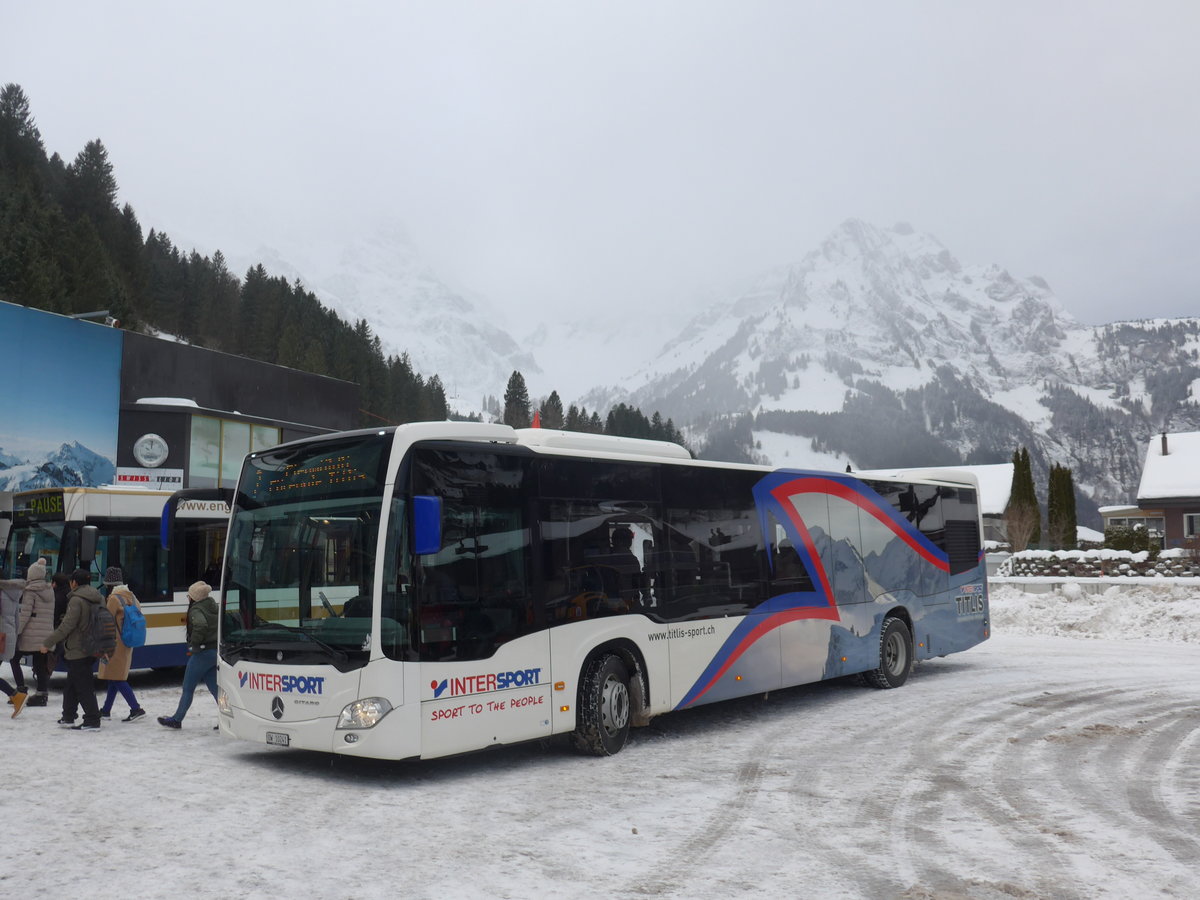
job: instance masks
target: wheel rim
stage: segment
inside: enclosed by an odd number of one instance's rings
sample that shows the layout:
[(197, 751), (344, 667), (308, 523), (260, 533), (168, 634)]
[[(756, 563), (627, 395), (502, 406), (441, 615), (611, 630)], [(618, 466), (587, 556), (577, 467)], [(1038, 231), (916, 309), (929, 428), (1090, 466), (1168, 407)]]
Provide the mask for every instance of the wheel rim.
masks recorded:
[(614, 675), (608, 675), (601, 689), (601, 717), (603, 726), (608, 734), (614, 734), (624, 729), (629, 721), (629, 696), (628, 687)]
[(902, 673), (906, 662), (907, 653), (902, 635), (895, 631), (888, 636), (884, 649), (884, 665), (889, 674), (895, 676)]

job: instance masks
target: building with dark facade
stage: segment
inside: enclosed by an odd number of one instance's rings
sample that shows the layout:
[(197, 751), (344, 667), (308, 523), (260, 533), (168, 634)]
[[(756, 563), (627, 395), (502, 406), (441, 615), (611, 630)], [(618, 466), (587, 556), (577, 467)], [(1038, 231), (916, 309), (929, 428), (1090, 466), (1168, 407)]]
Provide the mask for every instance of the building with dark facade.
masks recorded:
[(5, 537), (14, 493), (42, 488), (97, 487), (110, 484), (162, 488), (233, 486), (243, 457), (250, 451), (307, 435), (357, 427), (361, 404), (359, 385), (0, 301), (0, 356), (19, 377), (9, 377), (0, 396), (0, 547)]

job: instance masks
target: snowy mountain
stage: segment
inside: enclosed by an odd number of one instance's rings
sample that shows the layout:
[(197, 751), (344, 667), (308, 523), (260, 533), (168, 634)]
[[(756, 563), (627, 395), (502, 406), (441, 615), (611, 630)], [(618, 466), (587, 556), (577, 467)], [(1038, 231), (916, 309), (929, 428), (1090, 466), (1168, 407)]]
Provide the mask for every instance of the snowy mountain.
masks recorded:
[(419, 372), (439, 375), (456, 410), (477, 410), (484, 394), (500, 395), (513, 369), (523, 373), (534, 401), (557, 389), (564, 404), (577, 403), (604, 414), (619, 401), (671, 418), (708, 457), (751, 459), (790, 467), (862, 468), (1007, 462), (1016, 446), (1029, 447), (1039, 490), (1053, 461), (1070, 466), (1081, 495), (1080, 522), (1098, 525), (1094, 505), (1133, 501), (1147, 437), (1160, 430), (1200, 430), (1200, 319), (1130, 321), (1098, 327), (1084, 326), (1066, 312), (1042, 278), (1017, 278), (1000, 266), (963, 263), (935, 238), (904, 224), (888, 229), (849, 219), (797, 263), (774, 268), (688, 313), (648, 303), (635, 317), (588, 309), (570, 321), (539, 323), (517, 342), (485, 299), (456, 290), (435, 274), (399, 227), (388, 226), (331, 254), (324, 246), (291, 252), (301, 267), (268, 250), (257, 254), (271, 272), (299, 279), (346, 320), (366, 319), (388, 354), (407, 352)]
[(513, 370), (521, 371), (528, 378), (541, 372), (537, 363), (499, 323), (502, 318), (483, 298), (455, 290), (436, 275), (400, 227), (389, 224), (330, 253), (327, 247), (292, 249), (286, 253), (270, 248), (260, 248), (254, 256), (273, 274), (298, 279), (324, 303), (347, 321), (367, 320), (387, 356), (407, 353), (415, 370), (427, 378), (436, 374), (443, 382), (451, 408), (461, 411), (478, 410), (484, 395), (502, 393)]
[(116, 473), (115, 465), (111, 460), (75, 441), (61, 446), (43, 459), (16, 463), (7, 467), (0, 465), (0, 492), (29, 490), (38, 488), (59, 487), (92, 486), (112, 483)]
[[(699, 436), (718, 439), (712, 417), (755, 413), (750, 429), (739, 423), (744, 452), (777, 465), (812, 465), (816, 456), (862, 468), (1007, 461), (1016, 446), (1028, 445), (1035, 462), (1035, 479), (1042, 484), (1051, 461), (1069, 465), (1083, 494), (1102, 504), (1133, 499), (1147, 436), (1163, 428), (1188, 431), (1200, 423), (1194, 387), (1200, 387), (1200, 319), (1128, 322), (1100, 327), (1083, 326), (1065, 311), (1041, 278), (1016, 278), (999, 266), (964, 265), (934, 238), (903, 224), (887, 230), (849, 219), (799, 263), (769, 271), (736, 295), (700, 314), (623, 386), (595, 389), (586, 396), (592, 407), (623, 401), (673, 417), (677, 423), (700, 423)], [(772, 458), (784, 447), (795, 449), (804, 460)]]

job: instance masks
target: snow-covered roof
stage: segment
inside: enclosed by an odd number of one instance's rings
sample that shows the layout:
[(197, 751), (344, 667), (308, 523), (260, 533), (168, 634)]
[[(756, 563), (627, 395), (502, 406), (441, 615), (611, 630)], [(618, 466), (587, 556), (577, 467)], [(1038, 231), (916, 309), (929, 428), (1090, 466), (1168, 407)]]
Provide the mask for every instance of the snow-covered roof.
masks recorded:
[(136, 404), (143, 405), (159, 405), (184, 406), (194, 408), (199, 408), (195, 400), (187, 398), (169, 397), (144, 397), (136, 399)]
[(1102, 516), (1134, 513), (1141, 510), (1137, 505), (1127, 505), (1100, 506), (1098, 510)]
[[(1200, 432), (1180, 432), (1154, 436), (1150, 438), (1137, 496), (1140, 505), (1149, 500), (1191, 497), (1200, 497)], [(1164, 442), (1167, 452), (1163, 453)]]

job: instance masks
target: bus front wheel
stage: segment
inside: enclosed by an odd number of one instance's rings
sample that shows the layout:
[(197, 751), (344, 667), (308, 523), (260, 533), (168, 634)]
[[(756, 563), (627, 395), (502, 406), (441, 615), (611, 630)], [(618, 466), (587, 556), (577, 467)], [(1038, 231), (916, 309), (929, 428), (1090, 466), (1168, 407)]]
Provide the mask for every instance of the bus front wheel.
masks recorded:
[(589, 664), (581, 680), (577, 724), (572, 738), (576, 749), (589, 755), (604, 756), (616, 754), (625, 745), (630, 729), (630, 677), (626, 665), (618, 656), (609, 654), (598, 657)]
[(886, 617), (882, 625), (880, 643), (880, 663), (879, 668), (863, 673), (867, 683), (874, 687), (882, 689), (897, 688), (904, 684), (909, 676), (913, 663), (913, 638), (907, 625), (902, 619), (895, 617)]

